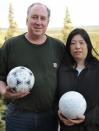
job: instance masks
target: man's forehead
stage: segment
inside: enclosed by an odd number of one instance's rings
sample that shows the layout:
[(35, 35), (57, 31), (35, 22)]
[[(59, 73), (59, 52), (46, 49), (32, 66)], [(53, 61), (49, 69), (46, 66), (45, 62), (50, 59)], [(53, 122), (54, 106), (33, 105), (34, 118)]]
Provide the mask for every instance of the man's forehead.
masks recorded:
[(35, 15), (37, 15), (48, 16), (48, 12), (45, 6), (41, 5), (33, 5), (35, 6), (31, 7), (30, 14)]
[(31, 7), (31, 10), (43, 10), (47, 12), (47, 8), (43, 5), (39, 5), (41, 4), (37, 5), (33, 5), (35, 6)]

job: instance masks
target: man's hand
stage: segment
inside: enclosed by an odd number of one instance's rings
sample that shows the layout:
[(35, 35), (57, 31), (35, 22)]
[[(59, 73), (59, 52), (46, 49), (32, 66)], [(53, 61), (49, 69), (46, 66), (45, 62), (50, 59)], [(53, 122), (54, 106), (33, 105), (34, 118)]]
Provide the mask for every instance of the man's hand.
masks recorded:
[(18, 99), (23, 97), (29, 94), (31, 92), (16, 92), (12, 89), (7, 86), (6, 85), (6, 90), (4, 94), (3, 95), (5, 98)]
[(16, 92), (12, 89), (7, 86), (6, 85), (3, 81), (0, 81), (0, 94), (6, 98), (11, 99), (17, 99), (22, 98), (30, 93), (31, 92)]

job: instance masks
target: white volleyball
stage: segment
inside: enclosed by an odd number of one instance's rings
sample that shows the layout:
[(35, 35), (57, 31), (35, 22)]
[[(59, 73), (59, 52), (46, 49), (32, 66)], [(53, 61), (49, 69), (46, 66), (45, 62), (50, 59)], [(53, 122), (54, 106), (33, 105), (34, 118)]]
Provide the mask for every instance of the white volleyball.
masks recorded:
[(70, 91), (62, 95), (59, 101), (59, 110), (66, 118), (75, 119), (81, 116), (85, 113), (87, 107), (87, 103), (84, 97), (81, 93), (74, 91)]

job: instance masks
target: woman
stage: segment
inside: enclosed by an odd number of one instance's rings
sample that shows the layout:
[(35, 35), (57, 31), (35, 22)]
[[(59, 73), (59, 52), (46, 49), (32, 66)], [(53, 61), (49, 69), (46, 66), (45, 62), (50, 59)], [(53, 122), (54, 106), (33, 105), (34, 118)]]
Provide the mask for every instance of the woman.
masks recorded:
[(88, 34), (84, 29), (78, 28), (76, 29), (74, 29), (69, 35), (67, 39), (66, 48), (66, 56), (63, 63), (62, 64), (59, 71), (59, 97), (60, 97), (65, 93), (72, 90), (81, 93), (85, 98), (87, 102), (87, 109), (85, 113), (81, 118), (77, 118), (76, 120), (73, 120), (65, 118), (61, 112), (58, 112), (60, 120), (60, 131), (99, 131), (99, 63), (97, 59), (93, 56), (92, 51), (93, 49), (92, 44), (90, 38)]

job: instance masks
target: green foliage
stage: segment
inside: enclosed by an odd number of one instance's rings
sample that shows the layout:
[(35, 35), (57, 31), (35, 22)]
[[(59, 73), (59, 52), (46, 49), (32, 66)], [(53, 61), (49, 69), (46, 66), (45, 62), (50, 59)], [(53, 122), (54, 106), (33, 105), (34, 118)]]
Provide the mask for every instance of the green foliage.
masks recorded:
[(0, 97), (0, 131), (5, 131), (5, 121), (1, 118), (5, 117), (3, 115), (6, 109), (6, 107), (4, 103), (3, 104), (3, 100), (1, 96)]
[(93, 47), (97, 53), (97, 55), (93, 50), (93, 54), (99, 59), (99, 32), (94, 32), (96, 31), (92, 32), (89, 32), (90, 36), (93, 46)]
[(4, 31), (0, 31), (0, 48), (4, 42), (5, 38), (5, 32)]
[(69, 13), (68, 8), (66, 8), (66, 12), (65, 15), (63, 28), (62, 33), (62, 38), (63, 42), (67, 42), (66, 41), (68, 35), (72, 29), (72, 23), (70, 18), (70, 14)]
[(7, 39), (11, 37), (16, 36), (18, 33), (19, 35), (19, 30), (17, 24), (14, 20), (14, 15), (13, 17), (14, 13), (13, 15), (13, 9), (11, 3), (9, 5), (9, 14), (8, 18), (9, 22), (9, 26), (7, 31), (5, 39), (6, 38)]
[(5, 122), (1, 120), (0, 121), (0, 131), (6, 131), (5, 128)]

